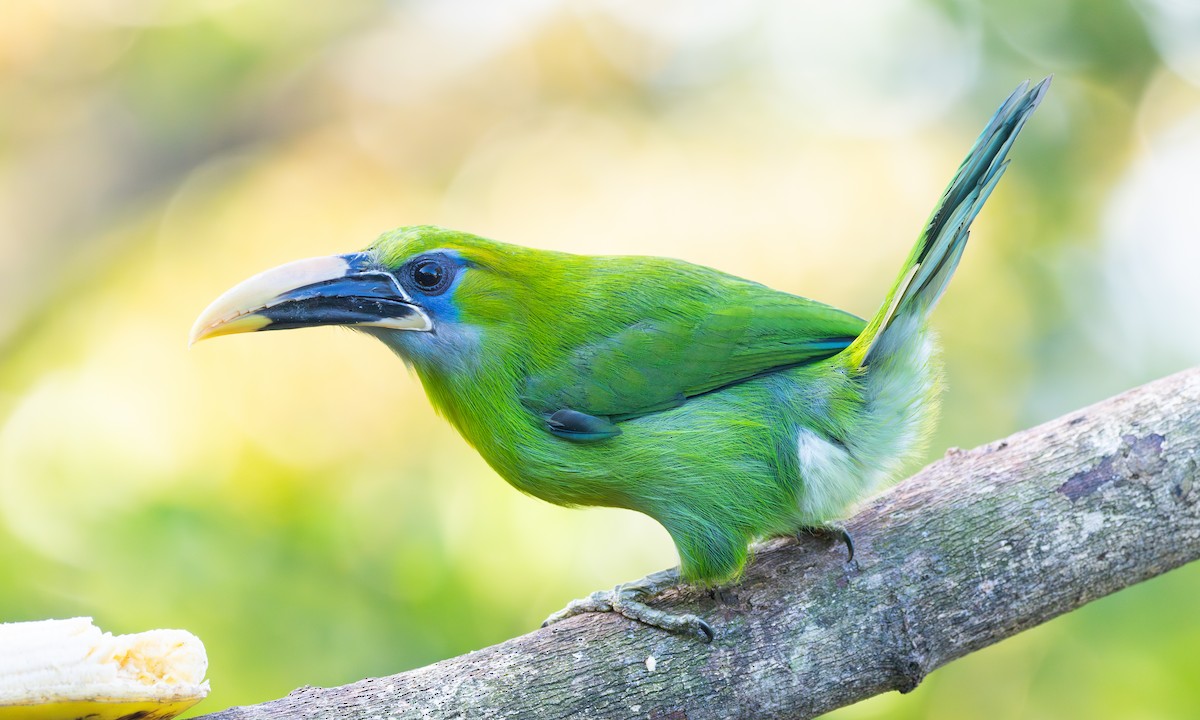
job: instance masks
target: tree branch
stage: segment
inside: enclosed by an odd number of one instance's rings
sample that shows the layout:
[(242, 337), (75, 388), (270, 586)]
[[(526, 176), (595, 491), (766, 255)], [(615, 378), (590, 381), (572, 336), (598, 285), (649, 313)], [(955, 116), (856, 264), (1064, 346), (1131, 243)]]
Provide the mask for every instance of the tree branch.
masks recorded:
[(715, 598), (694, 590), (668, 591), (656, 604), (676, 611), (694, 612), (712, 621), (719, 635), (711, 645), (666, 634), (610, 614), (581, 616), (480, 651), (393, 676), (330, 689), (303, 688), (280, 700), (205, 716), (207, 720), (418, 718), (808, 718), (888, 690), (910, 691), (928, 673), (950, 661), (1113, 592), (1200, 557), (1200, 367), (1151, 383), (1086, 409), (971, 451), (955, 451), (873, 500), (846, 524), (857, 544), (856, 562), (848, 564), (843, 548), (818, 540), (773, 540), (760, 546), (741, 583)]

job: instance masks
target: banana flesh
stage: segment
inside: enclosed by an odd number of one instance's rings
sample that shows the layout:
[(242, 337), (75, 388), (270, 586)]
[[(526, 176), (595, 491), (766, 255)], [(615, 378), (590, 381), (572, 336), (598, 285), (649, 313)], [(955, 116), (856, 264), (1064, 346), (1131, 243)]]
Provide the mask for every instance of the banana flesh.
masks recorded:
[(205, 698), (210, 687), (204, 679), (208, 662), (203, 645), (197, 637), (183, 630), (153, 630), (135, 634), (114, 636), (99, 630), (89, 618), (0, 624), (0, 720), (114, 720), (131, 717), (147, 720), (168, 720)]

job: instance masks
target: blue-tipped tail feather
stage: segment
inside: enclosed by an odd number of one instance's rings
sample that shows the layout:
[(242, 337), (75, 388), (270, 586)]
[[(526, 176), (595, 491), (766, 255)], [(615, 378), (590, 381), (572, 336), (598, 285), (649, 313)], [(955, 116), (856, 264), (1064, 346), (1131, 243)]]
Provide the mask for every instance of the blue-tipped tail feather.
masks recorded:
[(1008, 165), (1006, 155), (1027, 119), (1040, 102), (1050, 83), (1049, 76), (1030, 89), (1028, 81), (1022, 83), (1001, 106), (983, 131), (948, 187), (914, 247), (886, 301), (864, 331), (846, 351), (858, 366), (869, 365), (879, 356), (900, 347), (905, 337), (889, 338), (892, 333), (906, 335), (918, 329), (943, 293), (960, 259), (968, 238), (970, 226)]

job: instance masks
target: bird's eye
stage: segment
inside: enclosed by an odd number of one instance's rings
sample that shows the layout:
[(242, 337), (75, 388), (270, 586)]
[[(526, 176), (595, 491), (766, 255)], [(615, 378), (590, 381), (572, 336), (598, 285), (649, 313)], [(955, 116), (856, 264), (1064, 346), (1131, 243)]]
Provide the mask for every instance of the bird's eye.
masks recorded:
[(413, 283), (422, 291), (427, 294), (437, 294), (446, 290), (450, 283), (453, 273), (452, 269), (444, 258), (422, 258), (413, 263), (411, 267), (411, 275)]

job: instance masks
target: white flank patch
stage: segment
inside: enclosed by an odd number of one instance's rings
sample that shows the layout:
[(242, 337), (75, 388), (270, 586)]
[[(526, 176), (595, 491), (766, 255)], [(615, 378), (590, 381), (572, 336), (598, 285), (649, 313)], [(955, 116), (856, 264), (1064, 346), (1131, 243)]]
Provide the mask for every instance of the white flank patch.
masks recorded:
[(858, 477), (863, 471), (856, 464), (847, 450), (824, 439), (807, 428), (801, 428), (797, 437), (797, 456), (799, 461), (802, 490), (800, 509), (806, 516), (816, 519), (827, 519), (836, 516), (856, 495), (862, 484)]

